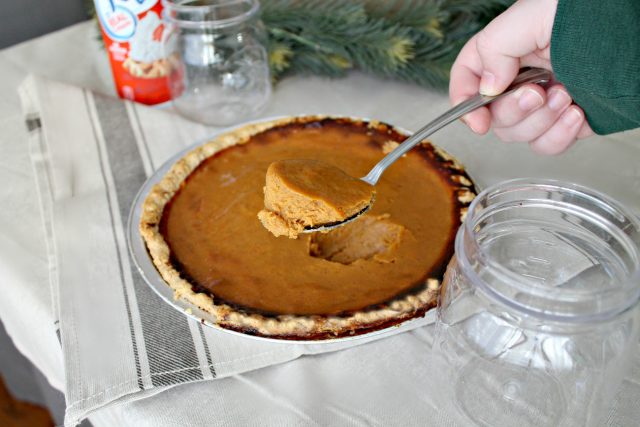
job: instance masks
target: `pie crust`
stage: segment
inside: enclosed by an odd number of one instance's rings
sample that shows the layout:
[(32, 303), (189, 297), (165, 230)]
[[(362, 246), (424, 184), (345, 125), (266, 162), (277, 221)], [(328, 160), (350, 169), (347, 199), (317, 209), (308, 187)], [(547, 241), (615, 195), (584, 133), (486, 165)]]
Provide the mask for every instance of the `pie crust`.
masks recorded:
[[(185, 300), (213, 316), (217, 326), (251, 335), (290, 340), (321, 340), (361, 334), (385, 328), (412, 318), (421, 317), (429, 310), (435, 307), (442, 277), (430, 277), (411, 291), (386, 302), (359, 311), (330, 315), (265, 314), (229, 304), (190, 281), (173, 263), (169, 246), (160, 230), (163, 211), (191, 173), (206, 159), (231, 146), (247, 143), (253, 136), (272, 128), (293, 124), (305, 124), (326, 120), (341, 120), (376, 129), (388, 130), (394, 128), (382, 122), (322, 116), (304, 116), (283, 118), (244, 126), (222, 134), (189, 152), (174, 164), (158, 184), (151, 189), (143, 204), (140, 226), (140, 231), (154, 265), (167, 284), (173, 289), (175, 298)], [(454, 191), (460, 216), (460, 223), (464, 220), (468, 207), (476, 194), (473, 183), (459, 163), (440, 148), (424, 142), (424, 146), (432, 150), (442, 169), (448, 176), (448, 183)]]

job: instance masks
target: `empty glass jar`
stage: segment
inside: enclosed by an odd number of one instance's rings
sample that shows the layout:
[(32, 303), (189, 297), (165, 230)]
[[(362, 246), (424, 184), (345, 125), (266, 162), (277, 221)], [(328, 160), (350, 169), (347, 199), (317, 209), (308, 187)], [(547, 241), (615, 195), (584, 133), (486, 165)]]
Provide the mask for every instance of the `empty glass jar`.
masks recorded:
[(500, 184), (484, 191), (473, 202), (456, 238), (455, 255), (448, 268), (438, 310), (432, 356), (435, 388), (441, 409), (455, 416), (461, 425), (500, 426), (598, 426), (607, 415), (616, 391), (636, 352), (640, 326), (640, 222), (632, 213), (603, 194), (580, 186), (544, 180), (529, 181), (517, 180)]
[(233, 124), (253, 116), (263, 109), (272, 93), (267, 54), (264, 44), (266, 39), (264, 30), (258, 15), (260, 3), (256, 0), (163, 0), (163, 16), (169, 32), (165, 44), (169, 57), (175, 62), (179, 72), (173, 73), (169, 79), (169, 85), (175, 107), (180, 113), (188, 118), (210, 125), (226, 125)]

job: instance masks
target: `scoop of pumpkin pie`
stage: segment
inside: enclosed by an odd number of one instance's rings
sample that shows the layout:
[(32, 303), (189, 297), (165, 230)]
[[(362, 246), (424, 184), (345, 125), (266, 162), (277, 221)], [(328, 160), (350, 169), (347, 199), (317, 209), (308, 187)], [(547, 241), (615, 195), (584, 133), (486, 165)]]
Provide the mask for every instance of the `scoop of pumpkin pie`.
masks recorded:
[(257, 214), (264, 227), (276, 236), (287, 236), (294, 239), (307, 227), (314, 227), (343, 221), (357, 214), (370, 204), (375, 194), (374, 188), (366, 183), (349, 175), (337, 167), (317, 160), (297, 159), (276, 161), (268, 167), (264, 192), (264, 209)]

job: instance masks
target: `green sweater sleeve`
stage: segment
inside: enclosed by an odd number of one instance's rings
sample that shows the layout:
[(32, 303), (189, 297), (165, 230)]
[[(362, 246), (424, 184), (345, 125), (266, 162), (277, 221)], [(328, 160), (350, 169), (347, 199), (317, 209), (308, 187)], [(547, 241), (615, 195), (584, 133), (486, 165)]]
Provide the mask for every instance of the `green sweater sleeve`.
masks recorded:
[(600, 135), (640, 127), (640, 0), (559, 0), (552, 33), (551, 46), (551, 62), (557, 80), (564, 84), (576, 103), (582, 107), (593, 130)]

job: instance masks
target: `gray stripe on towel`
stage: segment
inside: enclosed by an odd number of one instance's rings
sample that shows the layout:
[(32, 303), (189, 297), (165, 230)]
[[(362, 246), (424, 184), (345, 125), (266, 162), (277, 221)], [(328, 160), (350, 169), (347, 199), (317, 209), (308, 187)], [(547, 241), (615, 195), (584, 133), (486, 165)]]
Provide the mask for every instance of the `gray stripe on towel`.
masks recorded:
[(213, 378), (216, 378), (217, 375), (213, 364), (211, 355), (207, 341), (205, 337), (203, 328), (202, 323), (198, 323), (198, 328), (204, 347), (207, 363), (208, 365)]
[(25, 121), (27, 128), (29, 132), (33, 131), (42, 127), (42, 123), (40, 117), (36, 115), (31, 115), (27, 116)]
[[(116, 246), (121, 285), (123, 292), (128, 321), (129, 328), (132, 341), (132, 348), (134, 355), (138, 386), (141, 390), (144, 389), (142, 378), (141, 369), (138, 350), (129, 303), (128, 294), (124, 279), (124, 270), (122, 262), (122, 258), (121, 249), (117, 243), (113, 210), (111, 203), (111, 198), (107, 196), (107, 200), (109, 207), (109, 213), (111, 229), (114, 243)], [(93, 119), (88, 99), (88, 92), (85, 90), (83, 94), (88, 115), (90, 117), (93, 134), (96, 145), (97, 153), (99, 157), (100, 171), (105, 187), (105, 191), (109, 193), (109, 186), (107, 181), (106, 174), (100, 148), (100, 141), (97, 134), (96, 124)]]
[[(132, 259), (130, 273), (132, 277), (141, 321), (144, 340), (149, 361), (152, 382), (153, 386), (162, 386), (203, 379), (191, 333), (186, 318), (168, 305), (148, 287), (137, 270)], [(122, 224), (126, 225), (130, 208), (138, 190), (146, 178), (141, 157), (125, 107), (122, 101), (98, 95), (94, 95), (96, 109), (104, 137), (108, 159), (115, 186)]]

